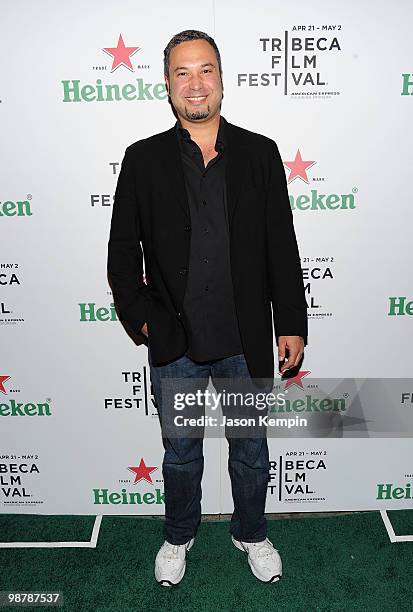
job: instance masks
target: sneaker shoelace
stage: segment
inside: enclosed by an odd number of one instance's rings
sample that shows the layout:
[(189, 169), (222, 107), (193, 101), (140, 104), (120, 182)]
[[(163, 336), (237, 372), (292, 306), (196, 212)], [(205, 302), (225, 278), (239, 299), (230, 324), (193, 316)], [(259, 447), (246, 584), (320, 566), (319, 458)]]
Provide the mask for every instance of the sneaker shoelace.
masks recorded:
[(165, 550), (163, 554), (163, 557), (169, 560), (178, 560), (179, 545), (173, 545), (169, 543), (165, 543)]
[(257, 543), (251, 543), (255, 553), (257, 557), (262, 558), (267, 558), (274, 554), (275, 550), (268, 541), (269, 540), (265, 540), (265, 541)]

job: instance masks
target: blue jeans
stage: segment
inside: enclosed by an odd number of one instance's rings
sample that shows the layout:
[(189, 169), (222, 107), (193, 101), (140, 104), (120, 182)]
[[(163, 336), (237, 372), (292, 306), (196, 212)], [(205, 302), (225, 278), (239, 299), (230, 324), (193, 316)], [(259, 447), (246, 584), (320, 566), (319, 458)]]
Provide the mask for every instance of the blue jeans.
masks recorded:
[[(163, 438), (164, 456), (162, 467), (164, 480), (165, 500), (165, 516), (164, 535), (166, 540), (172, 544), (184, 544), (195, 535), (201, 520), (201, 482), (204, 464), (203, 447), (203, 438)], [(228, 467), (231, 483), (234, 510), (230, 524), (230, 532), (235, 539), (247, 542), (259, 542), (267, 537), (267, 523), (264, 515), (269, 474), (269, 454), (266, 436), (257, 438), (236, 438), (227, 436), (229, 447)], [(244, 354), (198, 363), (185, 356), (161, 366), (153, 366), (149, 349), (148, 354), (152, 387), (161, 422), (163, 412), (173, 407), (161, 405), (161, 382), (163, 378), (188, 378), (205, 379), (205, 388), (211, 376), (215, 390), (220, 391), (220, 378), (250, 378)]]

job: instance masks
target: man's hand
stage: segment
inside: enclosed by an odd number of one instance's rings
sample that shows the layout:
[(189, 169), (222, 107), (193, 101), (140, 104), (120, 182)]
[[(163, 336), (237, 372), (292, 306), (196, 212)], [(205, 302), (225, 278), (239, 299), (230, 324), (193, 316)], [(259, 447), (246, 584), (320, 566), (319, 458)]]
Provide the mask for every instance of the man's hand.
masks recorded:
[(141, 333), (146, 337), (148, 337), (147, 323), (145, 323), (142, 327), (140, 331), (140, 333)]
[[(304, 339), (300, 336), (279, 336), (278, 341), (278, 356), (279, 362), (283, 362), (280, 372), (282, 374), (289, 368), (296, 366), (299, 362), (304, 352)], [(288, 349), (288, 360), (284, 363), (284, 360), (286, 356), (286, 349)]]

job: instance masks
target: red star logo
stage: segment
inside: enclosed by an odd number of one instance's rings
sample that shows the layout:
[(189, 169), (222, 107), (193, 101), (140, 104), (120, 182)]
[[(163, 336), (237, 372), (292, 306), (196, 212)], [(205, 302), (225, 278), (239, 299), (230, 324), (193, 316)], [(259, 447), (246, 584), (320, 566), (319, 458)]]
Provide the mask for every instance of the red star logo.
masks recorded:
[(288, 180), (288, 184), (297, 178), (301, 178), (304, 182), (309, 183), (306, 170), (316, 163), (315, 161), (306, 161), (302, 160), (301, 154), (298, 148), (294, 161), (289, 161), (283, 162), (286, 167), (290, 169), (290, 174)]
[(120, 34), (116, 48), (104, 48), (103, 51), (104, 51), (113, 57), (111, 72), (112, 72), (122, 65), (132, 71), (134, 70), (131, 62), (130, 57), (140, 49), (139, 47), (126, 47), (123, 40), (122, 35)]
[(298, 387), (303, 389), (303, 387), (302, 378), (303, 378), (310, 374), (310, 371), (299, 371), (299, 373), (295, 376), (291, 378), (286, 380), (284, 389), (286, 389), (293, 385), (295, 385)]
[(154, 484), (150, 475), (153, 471), (157, 470), (158, 468), (154, 466), (147, 466), (142, 457), (140, 463), (138, 467), (128, 467), (129, 470), (135, 473), (135, 480), (133, 484), (137, 483), (143, 479), (152, 484)]
[(0, 375), (0, 392), (5, 394), (7, 393), (5, 388), (4, 386), (4, 382), (11, 378), (10, 376), (4, 376)]

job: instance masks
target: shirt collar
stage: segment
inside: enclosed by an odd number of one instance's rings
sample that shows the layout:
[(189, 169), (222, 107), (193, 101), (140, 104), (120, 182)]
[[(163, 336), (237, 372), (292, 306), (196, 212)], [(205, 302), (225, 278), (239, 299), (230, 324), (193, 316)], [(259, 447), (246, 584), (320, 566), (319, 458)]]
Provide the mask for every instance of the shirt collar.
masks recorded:
[[(216, 149), (221, 150), (225, 147), (225, 125), (226, 119), (220, 114), (220, 121), (216, 141)], [(180, 142), (191, 142), (191, 138), (190, 133), (186, 128), (183, 128), (181, 123), (178, 118), (175, 124), (176, 133)]]

